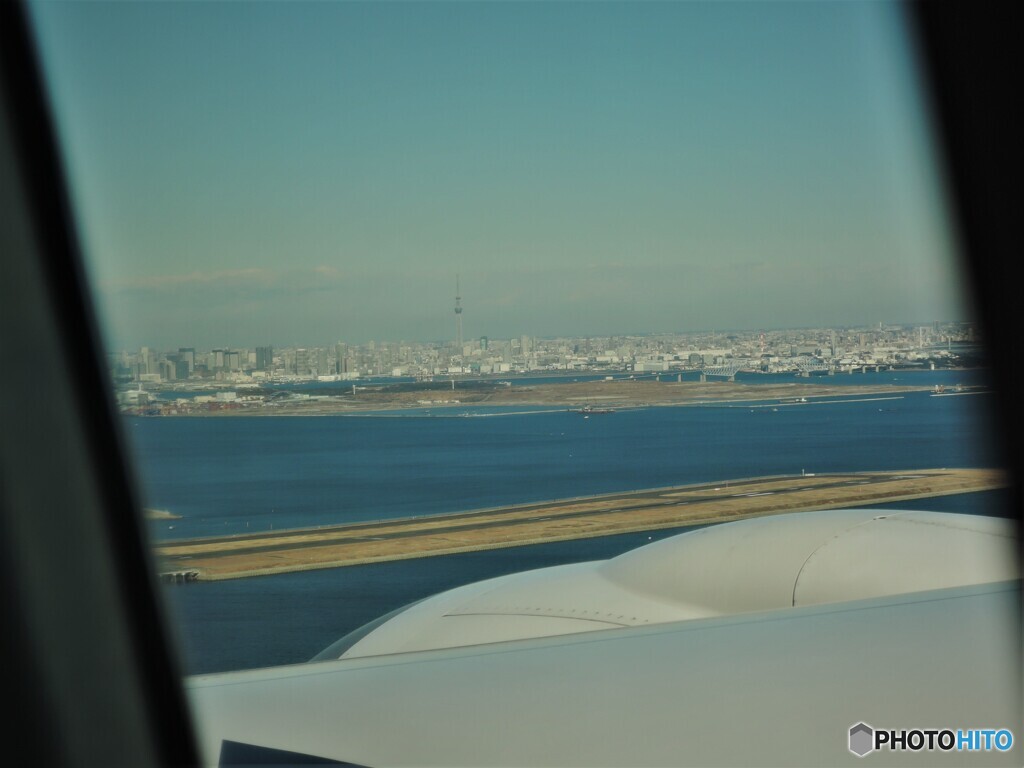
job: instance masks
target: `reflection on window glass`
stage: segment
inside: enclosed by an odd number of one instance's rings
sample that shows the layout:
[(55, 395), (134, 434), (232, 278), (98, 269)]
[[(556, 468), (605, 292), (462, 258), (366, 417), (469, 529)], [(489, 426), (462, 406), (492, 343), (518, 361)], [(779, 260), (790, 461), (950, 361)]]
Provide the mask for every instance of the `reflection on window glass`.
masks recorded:
[(32, 8), (120, 409), (144, 492), (155, 557), (180, 626), (186, 670), (204, 673), (305, 661), (377, 618), (447, 589), (519, 571), (608, 558), (702, 525), (788, 510), (853, 506), (994, 515), (1005, 492), (984, 425), (989, 401), (979, 337), (960, 289), (918, 85), (898, 9), (884, 4), (500, 4), (46, 3)]

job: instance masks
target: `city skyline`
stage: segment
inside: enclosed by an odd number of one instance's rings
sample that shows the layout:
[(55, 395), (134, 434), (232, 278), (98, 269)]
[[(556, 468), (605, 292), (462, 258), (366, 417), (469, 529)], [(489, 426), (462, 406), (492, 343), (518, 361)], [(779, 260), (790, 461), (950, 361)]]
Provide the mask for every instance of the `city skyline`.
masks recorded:
[[(623, 331), (599, 334), (511, 334), (503, 336), (481, 335), (465, 336), (463, 346), (477, 346), (482, 340), (492, 343), (526, 338), (548, 341), (571, 340), (658, 339), (662, 338), (695, 339), (704, 337), (753, 336), (760, 334), (780, 335), (806, 333), (817, 334), (832, 332), (897, 333), (916, 334), (920, 329), (960, 327), (964, 332), (970, 331), (973, 337), (977, 332), (977, 323), (972, 320), (937, 319), (926, 321), (813, 326), (809, 325), (782, 327), (737, 327), (703, 328), (691, 330)], [(108, 350), (108, 354), (113, 355), (147, 349), (170, 352), (177, 349), (214, 350), (254, 350), (265, 346), (273, 349), (328, 348), (337, 346), (358, 347), (373, 345), (410, 345), (458, 348), (458, 341), (454, 338), (419, 339), (408, 337), (388, 338), (379, 335), (359, 340), (344, 338), (321, 342), (297, 341), (293, 343), (276, 343), (266, 340), (256, 340), (248, 343), (234, 344), (223, 341), (202, 345), (180, 340), (164, 345), (148, 342), (131, 347), (125, 346)]]
[(768, 373), (851, 372), (869, 367), (977, 366), (984, 357), (973, 345), (979, 341), (972, 323), (932, 323), (928, 325), (706, 332), (702, 333), (571, 337), (472, 338), (460, 346), (450, 341), (422, 342), (382, 340), (359, 345), (342, 341), (326, 346), (274, 346), (158, 349), (146, 345), (137, 351), (124, 350), (109, 355), (110, 370), (115, 380), (164, 385), (187, 380), (220, 386), (255, 385), (272, 381), (353, 381), (368, 377), (414, 377), (419, 380), (447, 377), (462, 377), (528, 374), (625, 373), (652, 375), (721, 366), (729, 377), (740, 371)]
[(898, 8), (881, 4), (79, 4), (33, 4), (79, 224), (108, 346), (250, 344), (328, 343), (338, 338), (440, 339), (453, 337), (451, 291), (454, 274), (461, 275), (466, 337), (664, 332), (720, 327), (843, 326), (966, 318), (927, 122)]

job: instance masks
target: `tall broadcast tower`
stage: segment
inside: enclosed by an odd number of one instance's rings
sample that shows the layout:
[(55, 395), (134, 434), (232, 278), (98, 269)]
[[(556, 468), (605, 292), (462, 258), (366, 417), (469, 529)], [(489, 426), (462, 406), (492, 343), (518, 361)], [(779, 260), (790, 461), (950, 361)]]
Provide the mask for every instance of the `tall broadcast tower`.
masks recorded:
[(463, 346), (462, 311), (459, 278), (457, 273), (457, 284), (454, 310), (456, 318), (456, 343), (458, 351), (460, 354)]

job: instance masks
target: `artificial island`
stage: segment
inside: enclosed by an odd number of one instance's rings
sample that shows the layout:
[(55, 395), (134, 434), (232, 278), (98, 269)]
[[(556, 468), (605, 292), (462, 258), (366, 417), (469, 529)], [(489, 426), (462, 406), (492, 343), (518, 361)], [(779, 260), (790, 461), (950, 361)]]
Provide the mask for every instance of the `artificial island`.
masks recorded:
[(156, 556), (163, 579), (171, 581), (217, 580), (372, 563), (628, 533), (733, 521), (759, 516), (844, 507), (870, 507), (881, 503), (998, 489), (1006, 486), (1004, 473), (989, 469), (933, 469), (898, 472), (866, 472), (762, 477), (617, 493), (422, 517), (167, 542), (157, 545)]

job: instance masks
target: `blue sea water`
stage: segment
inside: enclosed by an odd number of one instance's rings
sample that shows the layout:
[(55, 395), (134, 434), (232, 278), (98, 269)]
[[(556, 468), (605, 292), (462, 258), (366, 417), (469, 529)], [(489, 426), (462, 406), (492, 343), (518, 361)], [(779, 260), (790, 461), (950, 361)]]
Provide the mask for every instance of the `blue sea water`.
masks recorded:
[(126, 423), (149, 505), (183, 516), (180, 520), (153, 522), (151, 532), (158, 539), (219, 535), (424, 515), (634, 489), (773, 474), (989, 465), (992, 460), (985, 437), (987, 395), (932, 397), (925, 393), (911, 393), (891, 399), (766, 407), (658, 407), (584, 417), (568, 411), (471, 418), (342, 416), (334, 417), (131, 418)]
[[(951, 467), (991, 466), (996, 462), (987, 438), (989, 395), (932, 397), (926, 392), (876, 399), (771, 407), (678, 407), (638, 409), (588, 417), (564, 411), (468, 418), (343, 416), (339, 417), (138, 418), (126, 420), (148, 506), (170, 510), (183, 518), (150, 523), (154, 538), (168, 539), (432, 514), (615, 491), (776, 474)], [(195, 673), (304, 661), (345, 633), (400, 605), (457, 585), (518, 570), (607, 557), (679, 531), (659, 531), (459, 555), (167, 588), (170, 607), (179, 618), (185, 670)], [(927, 500), (922, 508), (983, 512), (999, 506), (998, 492)], [(901, 502), (904, 509), (920, 502)]]

